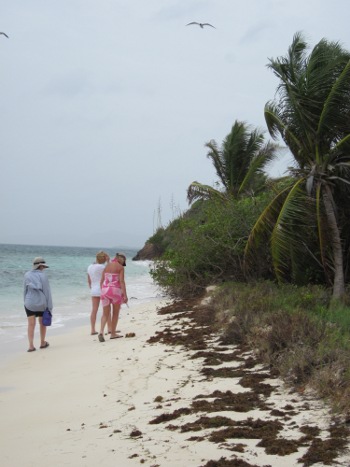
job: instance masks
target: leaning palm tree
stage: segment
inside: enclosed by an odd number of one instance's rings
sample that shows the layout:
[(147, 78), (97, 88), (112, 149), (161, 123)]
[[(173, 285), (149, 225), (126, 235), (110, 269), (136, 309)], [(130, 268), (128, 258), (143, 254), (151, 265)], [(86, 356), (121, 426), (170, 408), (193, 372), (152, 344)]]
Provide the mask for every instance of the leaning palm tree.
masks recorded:
[(271, 136), (276, 139), (280, 136), (289, 148), (295, 160), (295, 167), (291, 171), (292, 176), (290, 185), (278, 194), (261, 215), (252, 231), (246, 247), (246, 254), (252, 251), (253, 246), (268, 231), (272, 258), (277, 277), (281, 279), (285, 271), (301, 258), (301, 249), (306, 252), (308, 239), (318, 237), (318, 250), (309, 252), (323, 265), (324, 270), (331, 278), (334, 299), (342, 299), (345, 288), (342, 240), (342, 230), (344, 209), (349, 200), (350, 174), (350, 53), (346, 51), (337, 43), (323, 39), (307, 54), (308, 47), (301, 33), (297, 33), (294, 37), (286, 57), (271, 59), (268, 66), (280, 80), (277, 92), (278, 99), (267, 103), (265, 107), (265, 119)]
[(219, 179), (219, 184), (223, 185), (220, 190), (213, 187), (196, 182), (192, 182), (188, 189), (187, 195), (190, 204), (197, 199), (207, 199), (215, 197), (220, 199), (225, 199), (230, 196), (237, 197), (245, 193), (255, 193), (261, 190), (265, 186), (266, 176), (262, 170), (276, 157), (276, 145), (270, 142), (265, 143), (263, 133), (256, 129), (251, 130), (249, 126), (243, 122), (235, 121), (231, 131), (224, 140), (221, 149), (213, 139), (205, 145), (209, 150), (206, 156), (212, 161)]

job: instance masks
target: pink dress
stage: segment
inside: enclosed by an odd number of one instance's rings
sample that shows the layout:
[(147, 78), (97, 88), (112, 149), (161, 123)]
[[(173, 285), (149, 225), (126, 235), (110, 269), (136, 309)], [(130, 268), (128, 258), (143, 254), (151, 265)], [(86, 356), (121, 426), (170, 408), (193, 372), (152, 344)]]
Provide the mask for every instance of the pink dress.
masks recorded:
[(123, 297), (121, 288), (119, 280), (119, 273), (105, 273), (105, 277), (101, 289), (101, 298), (102, 306), (107, 306), (111, 304), (123, 304)]

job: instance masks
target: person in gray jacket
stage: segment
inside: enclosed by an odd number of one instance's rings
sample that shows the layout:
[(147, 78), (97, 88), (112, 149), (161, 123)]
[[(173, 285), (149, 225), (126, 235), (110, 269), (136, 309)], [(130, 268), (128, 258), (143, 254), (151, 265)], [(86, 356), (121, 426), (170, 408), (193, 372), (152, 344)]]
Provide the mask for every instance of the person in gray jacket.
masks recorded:
[(51, 312), (53, 307), (50, 287), (48, 279), (43, 270), (48, 267), (45, 261), (42, 257), (36, 257), (33, 261), (33, 266), (32, 270), (25, 273), (24, 278), (24, 305), (28, 320), (28, 333), (29, 347), (28, 352), (32, 352), (36, 350), (34, 346), (34, 334), (37, 317), (39, 319), (40, 329), (40, 336), (41, 340), (40, 349), (46, 349), (50, 344), (45, 340), (46, 334), (46, 327), (42, 323), (42, 318), (44, 310), (48, 308)]

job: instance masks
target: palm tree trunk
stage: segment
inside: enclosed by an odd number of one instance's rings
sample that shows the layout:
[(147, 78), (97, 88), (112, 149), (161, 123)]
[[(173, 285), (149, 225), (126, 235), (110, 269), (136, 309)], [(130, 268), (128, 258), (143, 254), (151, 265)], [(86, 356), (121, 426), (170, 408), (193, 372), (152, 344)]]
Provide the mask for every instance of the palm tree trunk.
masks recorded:
[(343, 262), (343, 254), (340, 235), (335, 213), (333, 199), (330, 187), (326, 184), (323, 196), (323, 201), (328, 224), (330, 231), (333, 254), (334, 268), (333, 293), (333, 299), (341, 301), (345, 294), (345, 284)]

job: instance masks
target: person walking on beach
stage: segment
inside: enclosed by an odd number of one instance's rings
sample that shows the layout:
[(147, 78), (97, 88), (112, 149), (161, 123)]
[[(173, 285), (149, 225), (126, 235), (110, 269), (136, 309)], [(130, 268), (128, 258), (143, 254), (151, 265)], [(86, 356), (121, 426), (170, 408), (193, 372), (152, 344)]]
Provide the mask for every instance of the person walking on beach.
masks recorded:
[[(100, 302), (101, 288), (101, 280), (102, 274), (105, 268), (105, 264), (109, 262), (110, 259), (108, 254), (103, 251), (99, 251), (96, 255), (96, 262), (88, 266), (87, 272), (88, 284), (90, 289), (92, 302), (92, 309), (90, 317), (91, 331), (91, 335), (97, 335), (98, 333), (96, 330), (96, 322), (97, 314)], [(111, 317), (109, 317), (107, 321), (108, 326), (108, 330), (111, 331)]]
[(48, 268), (45, 261), (42, 257), (36, 257), (33, 261), (33, 265), (32, 270), (25, 273), (24, 278), (24, 305), (28, 321), (28, 332), (29, 347), (28, 352), (32, 352), (36, 350), (34, 346), (34, 335), (37, 317), (39, 319), (40, 329), (40, 338), (41, 340), (40, 349), (46, 349), (50, 344), (45, 340), (46, 336), (46, 327), (42, 323), (42, 318), (44, 310), (49, 309), (51, 313), (53, 308), (51, 291), (48, 279), (43, 269)]
[(110, 338), (113, 339), (123, 336), (117, 334), (116, 328), (118, 323), (120, 307), (122, 303), (127, 303), (128, 299), (126, 291), (126, 287), (124, 277), (124, 268), (126, 265), (126, 256), (121, 253), (117, 253), (114, 259), (109, 262), (103, 272), (101, 280), (101, 299), (103, 307), (103, 315), (101, 321), (101, 328), (100, 333), (98, 336), (100, 342), (104, 342), (104, 328), (111, 313), (111, 306), (112, 308), (112, 325)]

